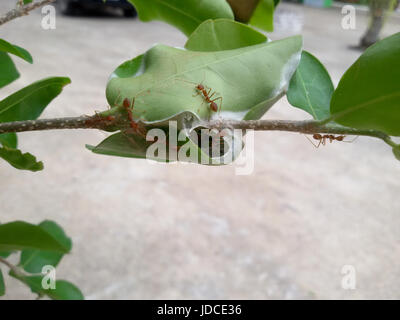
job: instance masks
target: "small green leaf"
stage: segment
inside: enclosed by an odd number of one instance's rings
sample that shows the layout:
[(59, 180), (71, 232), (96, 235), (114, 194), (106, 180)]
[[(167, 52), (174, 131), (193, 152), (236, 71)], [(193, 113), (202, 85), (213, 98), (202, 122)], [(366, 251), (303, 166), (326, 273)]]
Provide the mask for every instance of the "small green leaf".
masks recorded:
[(35, 172), (43, 170), (43, 162), (37, 162), (35, 156), (29, 153), (23, 153), (19, 150), (10, 148), (4, 146), (3, 148), (0, 148), (0, 157), (5, 160), (14, 167), (21, 170), (27, 170)]
[(355, 63), (346, 71), (332, 97), (330, 108), (333, 120), (342, 125), (359, 129), (372, 129), (382, 131), (390, 135), (400, 136), (400, 79), (400, 33), (398, 33), (380, 41), (367, 49)]
[(13, 55), (17, 56), (30, 63), (33, 63), (33, 61), (32, 57), (29, 52), (22, 48), (18, 46), (12, 44), (2, 39), (0, 39), (0, 51), (13, 54)]
[(300, 64), (290, 82), (289, 88), (287, 93), (287, 97), (290, 104), (307, 112), (312, 115), (315, 120), (321, 120), (330, 116), (330, 102), (334, 89), (332, 81), (327, 71), (317, 58), (305, 51), (303, 51)]
[(267, 37), (254, 29), (244, 24), (227, 19), (218, 19), (216, 20), (208, 20), (202, 23), (190, 36), (185, 46), (186, 49), (194, 51), (213, 51), (230, 50), (263, 43), (267, 42)]
[(32, 2), (34, 0), (24, 0), (23, 2), (24, 4), (28, 4)]
[(42, 285), (42, 281), (45, 276), (18, 276), (11, 272), (10, 271), (10, 276), (14, 277), (22, 282), (30, 288), (32, 292), (37, 294), (40, 296), (46, 295), (50, 298), (54, 300), (83, 300), (84, 298), (82, 293), (76, 286), (69, 282), (64, 280), (57, 280), (55, 284), (55, 289), (44, 289)]
[(4, 251), (13, 250), (34, 249), (55, 251), (62, 253), (68, 253), (70, 249), (58, 241), (51, 235), (41, 227), (21, 221), (17, 221), (0, 225), (0, 250)]
[(86, 147), (90, 150), (95, 153), (106, 155), (128, 157), (133, 158), (146, 159), (146, 152), (148, 148), (152, 143), (137, 135), (130, 135), (123, 133), (117, 133), (108, 137), (95, 147), (87, 145)]
[(274, 9), (274, 0), (260, 0), (250, 19), (249, 24), (250, 24), (265, 31), (267, 31), (272, 32), (274, 28), (273, 29)]
[(38, 118), (45, 108), (54, 98), (58, 96), (64, 86), (70, 83), (70, 79), (62, 77), (52, 77), (54, 78), (49, 78), (38, 81), (24, 88), (9, 96), (0, 102), (0, 122), (4, 122), (28, 120), (34, 120)]
[(16, 149), (18, 142), (17, 135), (14, 133), (2, 133), (4, 134), (0, 134), (0, 144), (1, 144), (5, 147)]
[[(26, 271), (30, 273), (41, 273), (43, 266), (50, 265), (54, 267), (58, 265), (62, 258), (64, 254), (58, 252), (38, 250), (26, 249), (21, 252), (21, 257), (19, 265)], [(46, 220), (39, 224), (39, 226), (49, 233), (49, 234), (66, 248), (70, 251), (72, 246), (72, 242), (70, 238), (66, 236), (64, 230), (58, 225), (54, 222)]]
[(135, 58), (131, 60), (129, 60), (120, 65), (114, 72), (112, 76), (113, 77), (114, 76), (120, 78), (129, 78), (135, 76), (142, 64), (143, 56), (144, 55), (140, 55)]
[(5, 285), (3, 276), (2, 271), (0, 268), (0, 296), (4, 296), (5, 292)]
[(234, 16), (231, 8), (225, 0), (184, 0), (129, 0), (135, 7), (138, 13), (139, 17), (142, 21), (161, 20), (174, 26), (188, 36), (204, 21), (210, 19), (225, 18), (234, 20)]
[(15, 66), (14, 63), (7, 53), (3, 52), (0, 52), (0, 87), (1, 88), (11, 83), (17, 79), (18, 79), (20, 75)]
[(398, 147), (393, 147), (393, 153), (397, 160), (398, 159), (400, 162), (400, 145), (396, 146)]
[(0, 251), (0, 257), (5, 258), (6, 258), (12, 254), (14, 252), (12, 251)]

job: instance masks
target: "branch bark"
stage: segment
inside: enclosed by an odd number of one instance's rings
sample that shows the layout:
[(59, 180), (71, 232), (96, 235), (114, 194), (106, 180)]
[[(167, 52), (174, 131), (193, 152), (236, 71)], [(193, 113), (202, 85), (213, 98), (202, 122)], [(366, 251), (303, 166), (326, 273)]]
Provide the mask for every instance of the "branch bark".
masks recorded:
[[(362, 130), (340, 126), (333, 124), (322, 124), (321, 122), (312, 120), (302, 121), (278, 120), (251, 120), (245, 121), (223, 120), (202, 121), (202, 126), (212, 129), (222, 130), (226, 128), (230, 129), (234, 129), (262, 131), (279, 131), (296, 132), (306, 134), (313, 134), (317, 133), (328, 134), (351, 135), (375, 137), (381, 139), (394, 148), (397, 145), (391, 140), (390, 136), (382, 132), (374, 130)], [(97, 114), (93, 116), (87, 116), (47, 119), (9, 122), (7, 123), (0, 123), (0, 133), (52, 130), (57, 129), (95, 129), (106, 130), (110, 128), (118, 128), (115, 130), (121, 130), (129, 128), (129, 121), (125, 119), (104, 116)]]
[(29, 12), (50, 3), (54, 2), (56, 0), (41, 0), (41, 1), (29, 3), (29, 4), (21, 6), (20, 5), (16, 8), (11, 10), (5, 14), (0, 17), (0, 25), (2, 25), (12, 20), (29, 14)]

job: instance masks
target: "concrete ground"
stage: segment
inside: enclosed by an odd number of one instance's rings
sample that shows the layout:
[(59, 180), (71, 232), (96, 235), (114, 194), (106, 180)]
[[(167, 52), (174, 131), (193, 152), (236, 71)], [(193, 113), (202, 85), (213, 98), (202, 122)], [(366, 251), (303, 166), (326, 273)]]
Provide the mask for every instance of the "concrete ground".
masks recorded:
[[(290, 299), (295, 298), (334, 299), (400, 298), (400, 163), (395, 160), (389, 147), (374, 139), (360, 138), (353, 143), (336, 143), (316, 150), (301, 134), (261, 132), (255, 134), (255, 170), (250, 176), (236, 176), (233, 167), (211, 167), (188, 165), (151, 165), (145, 161), (95, 155), (85, 149), (83, 145), (99, 143), (107, 135), (94, 129), (27, 133), (19, 134), (21, 149), (35, 154), (45, 165), (44, 172), (34, 173), (18, 171), (0, 161), (0, 221), (5, 222), (21, 219), (36, 223), (44, 219), (52, 219), (62, 225), (73, 240), (73, 250), (59, 266), (57, 276), (75, 282), (89, 299)], [(78, 116), (107, 108), (104, 91), (108, 76), (118, 64), (145, 51), (156, 42), (182, 47), (186, 39), (180, 32), (160, 22), (143, 23), (136, 19), (88, 16), (73, 17), (57, 16), (57, 30), (45, 30), (40, 27), (40, 11), (2, 26), (0, 37), (27, 48), (36, 60), (33, 65), (14, 59), (23, 76), (17, 82), (1, 91), (2, 97), (36, 80), (49, 76), (70, 76), (73, 82), (44, 112), (43, 117)], [(336, 84), (345, 70), (356, 60), (360, 53), (347, 47), (357, 44), (366, 26), (366, 13), (358, 13), (356, 30), (341, 29), (342, 16), (339, 9), (323, 10), (282, 3), (278, 9), (276, 31), (269, 36), (274, 39), (298, 33), (304, 34), (305, 48), (315, 54), (326, 65)], [(284, 98), (264, 117), (272, 119), (303, 119), (309, 117), (303, 111), (291, 108)], [(15, 280), (7, 278), (7, 299), (30, 299), (35, 296)], [(356, 273), (356, 290), (344, 290), (341, 286), (343, 276), (341, 272), (344, 265), (354, 266)], [(400, 30), (400, 19), (393, 16), (384, 31), (385, 36)], [(5, 12), (15, 1), (1, 1), (0, 12)]]

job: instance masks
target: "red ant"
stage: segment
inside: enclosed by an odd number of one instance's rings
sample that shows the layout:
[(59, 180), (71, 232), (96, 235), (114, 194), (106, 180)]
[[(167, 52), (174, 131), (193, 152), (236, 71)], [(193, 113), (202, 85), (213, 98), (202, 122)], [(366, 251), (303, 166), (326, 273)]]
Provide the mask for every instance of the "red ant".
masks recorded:
[(325, 135), (317, 134), (313, 134), (313, 139), (317, 140), (320, 142), (316, 145), (314, 144), (312, 140), (310, 140), (306, 135), (306, 137), (317, 149), (321, 144), (325, 146), (328, 139), (330, 143), (331, 143), (336, 140), (336, 141), (347, 142), (351, 143), (352, 142), (356, 139), (359, 137), (357, 137), (350, 141), (344, 141), (344, 138), (347, 136), (341, 135), (337, 136), (330, 134)]
[(146, 134), (142, 131), (141, 133), (141, 129), (135, 120), (134, 121), (132, 110), (134, 106), (135, 100), (133, 97), (132, 102), (131, 104), (128, 98), (125, 98), (123, 101), (123, 106), (127, 112), (129, 121), (130, 121), (130, 126), (133, 130), (135, 132), (141, 135), (142, 135)]
[(96, 114), (89, 119), (86, 120), (85, 123), (86, 126), (90, 126), (101, 125), (105, 123), (110, 124), (115, 121), (116, 118), (115, 117), (110, 115), (106, 116), (103, 116), (96, 113)]
[(202, 93), (206, 102), (210, 104), (210, 109), (215, 112), (219, 111), (218, 110), (218, 105), (214, 102), (221, 99), (220, 107), (222, 106), (222, 102), (223, 98), (222, 97), (218, 97), (212, 100), (211, 99), (215, 92), (214, 92), (210, 95), (212, 89), (210, 88), (207, 93), (207, 91), (203, 85), (202, 84), (198, 84), (196, 87), (197, 90), (201, 93)]

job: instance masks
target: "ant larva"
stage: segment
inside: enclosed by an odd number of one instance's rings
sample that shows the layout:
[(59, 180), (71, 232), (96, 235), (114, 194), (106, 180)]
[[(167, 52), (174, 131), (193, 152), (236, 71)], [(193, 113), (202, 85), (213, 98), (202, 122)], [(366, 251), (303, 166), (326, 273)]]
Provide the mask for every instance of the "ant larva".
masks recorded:
[(357, 139), (359, 137), (358, 136), (353, 139), (354, 140), (348, 141), (344, 141), (345, 135), (341, 135), (337, 136), (330, 134), (322, 135), (317, 133), (312, 135), (312, 138), (320, 142), (317, 145), (310, 139), (306, 136), (307, 139), (318, 149), (321, 144), (325, 146), (328, 139), (330, 143), (331, 143), (336, 140), (337, 141), (349, 143), (351, 143)]

